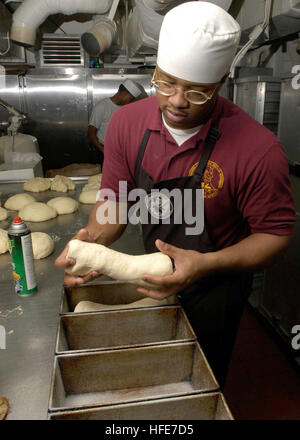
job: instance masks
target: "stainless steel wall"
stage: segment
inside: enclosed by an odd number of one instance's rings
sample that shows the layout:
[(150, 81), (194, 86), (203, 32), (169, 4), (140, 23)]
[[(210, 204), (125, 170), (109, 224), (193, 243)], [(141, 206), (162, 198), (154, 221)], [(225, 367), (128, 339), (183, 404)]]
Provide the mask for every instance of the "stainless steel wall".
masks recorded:
[[(72, 163), (89, 162), (89, 141), (87, 135), (88, 121), (95, 103), (104, 98), (112, 96), (117, 91), (120, 84), (125, 78), (129, 78), (141, 84), (149, 96), (153, 93), (150, 86), (151, 74), (141, 72), (136, 69), (102, 69), (68, 68), (31, 69), (23, 76), (7, 76), (6, 87), (0, 90), (1, 99), (25, 113), (30, 119), (28, 123), (24, 125), (23, 131), (35, 136), (38, 140), (43, 161), (44, 170), (62, 167)], [(8, 119), (7, 111), (0, 107), (0, 122)]]

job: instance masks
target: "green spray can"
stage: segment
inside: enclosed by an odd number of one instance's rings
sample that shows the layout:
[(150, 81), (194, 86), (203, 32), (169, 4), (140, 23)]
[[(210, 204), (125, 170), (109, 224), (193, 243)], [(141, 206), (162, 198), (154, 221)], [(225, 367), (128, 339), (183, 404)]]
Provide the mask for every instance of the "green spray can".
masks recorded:
[(37, 291), (37, 287), (34, 266), (32, 245), (31, 234), (30, 230), (20, 217), (16, 216), (13, 221), (8, 231), (9, 247), (9, 251), (12, 259), (13, 275), (15, 291), (19, 296), (26, 297), (31, 295)]

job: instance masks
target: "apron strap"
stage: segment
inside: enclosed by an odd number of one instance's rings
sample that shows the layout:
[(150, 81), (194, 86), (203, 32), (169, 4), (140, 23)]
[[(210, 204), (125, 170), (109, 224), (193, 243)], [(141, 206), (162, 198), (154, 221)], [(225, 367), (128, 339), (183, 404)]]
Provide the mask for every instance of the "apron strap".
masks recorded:
[(134, 172), (135, 180), (137, 181), (138, 176), (142, 161), (147, 144), (149, 138), (151, 133), (151, 132), (147, 127), (144, 134), (140, 145), (135, 163), (135, 167)]
[(200, 182), (201, 181), (203, 174), (210, 156), (217, 141), (220, 137), (221, 133), (218, 128), (219, 123), (219, 119), (218, 119), (213, 122), (213, 123), (210, 128), (209, 132), (205, 140), (205, 143), (202, 155), (198, 165), (194, 173), (194, 176), (198, 178)]

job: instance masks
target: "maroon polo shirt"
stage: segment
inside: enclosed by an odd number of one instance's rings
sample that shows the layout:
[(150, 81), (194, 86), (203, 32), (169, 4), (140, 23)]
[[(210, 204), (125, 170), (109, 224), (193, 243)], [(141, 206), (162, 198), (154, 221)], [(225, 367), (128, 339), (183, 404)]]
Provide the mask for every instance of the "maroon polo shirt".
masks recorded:
[(212, 122), (216, 117), (220, 118), (219, 128), (222, 134), (211, 155), (203, 177), (206, 225), (213, 241), (219, 249), (236, 243), (251, 233), (268, 233), (278, 235), (292, 234), (295, 218), (294, 204), (291, 193), (287, 160), (283, 148), (274, 134), (256, 121), (240, 108), (227, 99), (218, 96), (216, 105), (209, 121), (201, 127), (200, 131), (179, 147), (163, 124), (160, 111), (156, 97), (150, 97), (122, 107), (113, 114), (105, 137), (105, 156), (101, 189), (108, 188), (113, 190), (118, 197), (119, 180), (127, 181), (128, 190), (135, 188), (134, 168), (138, 150), (146, 128), (150, 129), (151, 133), (143, 159), (142, 166), (155, 182), (193, 174), (203, 150), (204, 140)]

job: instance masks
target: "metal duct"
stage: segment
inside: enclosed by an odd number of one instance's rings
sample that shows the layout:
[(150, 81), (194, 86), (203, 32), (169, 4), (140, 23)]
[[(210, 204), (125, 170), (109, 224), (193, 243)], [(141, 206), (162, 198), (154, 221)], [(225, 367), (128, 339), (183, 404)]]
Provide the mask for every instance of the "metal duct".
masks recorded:
[(108, 12), (113, 0), (28, 0), (24, 0), (24, 1), (13, 14), (13, 20), (10, 37), (12, 41), (24, 46), (34, 46), (36, 37), (36, 30), (45, 20), (50, 15), (60, 13), (66, 15), (70, 15), (78, 13), (97, 14), (102, 14)]
[[(150, 55), (156, 52), (158, 45), (159, 33), (164, 16), (170, 9), (191, 0), (135, 0), (135, 5), (128, 19), (126, 34), (126, 46), (129, 57), (139, 54), (140, 55)], [(211, 3), (213, 3), (221, 7), (226, 10), (228, 10), (233, 0), (219, 0), (213, 1), (207, 0)]]

